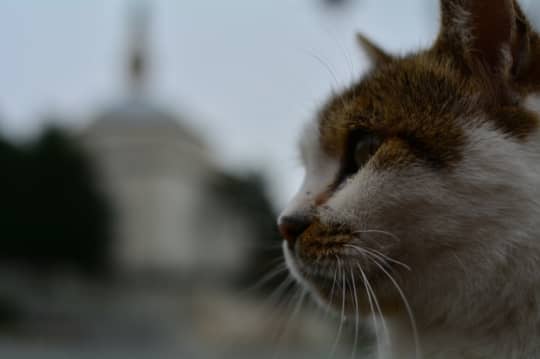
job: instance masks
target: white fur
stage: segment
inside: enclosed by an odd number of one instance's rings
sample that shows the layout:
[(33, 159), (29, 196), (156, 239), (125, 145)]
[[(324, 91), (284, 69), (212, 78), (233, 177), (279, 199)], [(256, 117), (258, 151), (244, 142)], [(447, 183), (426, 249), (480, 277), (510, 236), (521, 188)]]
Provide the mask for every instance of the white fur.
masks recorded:
[(336, 175), (339, 168), (339, 161), (331, 158), (323, 152), (319, 145), (319, 136), (317, 124), (311, 122), (305, 126), (302, 138), (300, 144), (300, 150), (306, 173), (300, 188), (280, 217), (296, 214), (302, 214), (311, 212), (317, 195), (325, 191), (332, 183)]
[[(416, 298), (417, 305), (423, 307), (425, 317), (437, 317), (437, 312), (448, 316), (447, 323), (439, 328), (435, 327), (428, 332), (421, 333), (425, 358), (540, 358), (540, 314), (538, 310), (540, 295), (538, 268), (540, 264), (540, 244), (538, 236), (540, 212), (540, 146), (540, 136), (536, 133), (525, 143), (520, 143), (504, 136), (489, 126), (469, 128), (469, 140), (465, 152), (467, 156), (456, 175), (456, 182), (472, 186), (469, 190), (462, 188), (456, 191), (463, 197), (455, 199), (455, 217), (477, 216), (478, 224), (468, 238), (466, 233), (454, 233), (463, 236), (460, 240), (473, 242), (466, 252), (459, 254), (462, 263), (461, 274), (457, 279), (462, 284), (439, 297), (436, 290), (429, 291), (431, 281), (436, 281), (438, 273), (430, 273), (424, 276), (420, 287), (424, 287), (425, 298)], [(394, 336), (400, 339), (401, 346), (393, 348), (390, 358), (415, 358), (410, 346), (411, 340), (407, 326), (398, 321), (395, 326)], [(439, 281), (459, 275), (460, 271), (446, 266), (439, 269), (449, 271)], [(450, 234), (456, 228), (439, 223), (439, 230)], [(500, 193), (489, 192), (481, 193), (482, 187), (493, 188), (501, 187)], [(474, 200), (484, 205), (472, 208), (462, 203)], [(512, 192), (513, 203), (505, 203), (506, 191)], [(488, 223), (482, 218), (486, 215), (493, 219), (493, 223)], [(511, 263), (512, 266), (502, 273), (497, 272)], [(512, 323), (506, 319), (510, 314), (516, 322)], [(528, 307), (530, 301), (534, 302), (533, 308)], [(417, 288), (414, 295), (423, 289)]]
[[(412, 272), (399, 280), (407, 295), (419, 324), (419, 332), (424, 358), (521, 358), (530, 359), (540, 357), (540, 237), (540, 135), (534, 132), (524, 143), (505, 135), (481, 119), (463, 119), (467, 138), (463, 159), (455, 170), (447, 173), (438, 173), (419, 164), (398, 170), (376, 170), (369, 163), (344, 185), (317, 213), (322, 222), (340, 222), (362, 230), (385, 230), (396, 234), (400, 241), (382, 236), (376, 238), (380, 250), (399, 248), (405, 258), (411, 258)], [(304, 210), (311, 205), (311, 201), (337, 174), (337, 161), (322, 155), (312, 131), (305, 147), (308, 157), (304, 185), (285, 213), (289, 214)], [(417, 353), (408, 316), (399, 314), (388, 317), (391, 346), (379, 358), (417, 358)], [(423, 247), (440, 248), (441, 257), (434, 260), (421, 258)], [(396, 295), (391, 283), (378, 283), (376, 289), (381, 297)], [(306, 283), (298, 271), (289, 252), (285, 249), (287, 262), (297, 280)]]

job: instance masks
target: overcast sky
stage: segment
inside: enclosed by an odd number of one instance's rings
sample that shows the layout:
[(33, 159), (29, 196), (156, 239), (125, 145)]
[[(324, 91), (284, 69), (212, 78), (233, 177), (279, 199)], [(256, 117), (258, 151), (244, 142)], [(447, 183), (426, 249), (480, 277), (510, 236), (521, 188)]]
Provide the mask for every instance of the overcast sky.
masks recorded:
[[(279, 207), (293, 194), (301, 179), (302, 172), (297, 161), (295, 144), (302, 123), (309, 120), (318, 106), (332, 88), (340, 88), (358, 78), (366, 68), (366, 62), (354, 44), (354, 32), (363, 31), (392, 52), (403, 53), (428, 45), (434, 38), (437, 26), (437, 2), (433, 0), (349, 0), (344, 7), (328, 8), (320, 0), (151, 0), (153, 10), (151, 36), (152, 66), (150, 92), (156, 101), (172, 111), (183, 114), (189, 126), (199, 131), (225, 165), (237, 169), (260, 168), (270, 177), (272, 191)], [(14, 136), (28, 135), (40, 129), (47, 114), (63, 114), (69, 127), (82, 128), (101, 109), (121, 100), (126, 92), (124, 65), (127, 45), (127, 17), (129, 0), (1, 0), (0, 6), (0, 129)]]

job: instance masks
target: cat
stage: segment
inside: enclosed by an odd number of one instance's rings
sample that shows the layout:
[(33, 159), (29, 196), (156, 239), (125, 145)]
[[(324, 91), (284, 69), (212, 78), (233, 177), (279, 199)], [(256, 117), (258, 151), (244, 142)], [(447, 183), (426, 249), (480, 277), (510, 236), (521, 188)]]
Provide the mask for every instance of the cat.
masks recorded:
[(372, 62), (371, 70), (358, 82), (330, 98), (302, 132), (300, 151), (306, 176), (299, 191), (279, 217), (278, 226), (283, 238), (284, 257), (291, 275), (318, 300), (355, 324), (359, 321), (371, 326), (378, 339), (373, 354), (378, 358), (540, 358), (540, 97), (540, 40), (516, 0), (440, 0), (441, 28), (432, 48), (400, 57), (391, 55), (360, 34), (357, 38)]

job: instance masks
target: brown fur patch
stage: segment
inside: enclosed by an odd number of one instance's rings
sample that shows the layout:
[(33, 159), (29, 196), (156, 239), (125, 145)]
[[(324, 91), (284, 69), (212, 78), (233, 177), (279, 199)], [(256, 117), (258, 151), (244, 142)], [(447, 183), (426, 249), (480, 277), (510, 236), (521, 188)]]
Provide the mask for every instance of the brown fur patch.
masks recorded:
[[(464, 142), (462, 129), (457, 119), (466, 116), (473, 116), (478, 110), (476, 106), (471, 106), (464, 100), (473, 97), (474, 89), (453, 70), (448, 62), (432, 60), (426, 53), (420, 55), (396, 60), (376, 70), (358, 84), (347, 90), (343, 95), (334, 97), (325, 107), (320, 115), (320, 123), (321, 143), (326, 152), (337, 158), (343, 158), (350, 133), (357, 129), (367, 130), (380, 136), (384, 142), (374, 158), (378, 166), (404, 164), (417, 159), (422, 159), (436, 167), (446, 166), (456, 162), (461, 156), (461, 149)], [(388, 164), (383, 158), (393, 157), (394, 161)]]
[[(373, 309), (367, 296), (361, 295), (354, 297), (349, 294), (353, 289), (351, 281), (352, 277), (347, 279), (345, 284), (346, 288), (343, 292), (342, 276), (350, 276), (351, 271), (355, 273), (355, 285), (359, 293), (363, 293), (365, 286), (358, 268), (359, 264), (365, 274), (369, 276), (372, 288), (381, 289), (376, 287), (378, 283), (385, 282), (386, 277), (372, 261), (357, 255), (348, 258), (343, 252), (343, 245), (351, 243), (351, 235), (350, 230), (334, 226), (326, 226), (317, 220), (298, 238), (300, 249), (297, 254), (302, 263), (312, 269), (320, 267), (322, 262), (329, 261), (333, 264), (327, 270), (340, 274), (336, 282), (329, 277), (319, 276), (307, 270), (300, 269), (303, 275), (310, 280), (312, 285), (319, 295), (338, 307), (344, 305), (345, 312), (354, 313), (358, 310), (365, 315), (371, 314)], [(387, 315), (404, 313), (405, 309), (400, 297), (390, 296), (382, 296), (379, 291), (378, 303), (383, 314)], [(392, 268), (392, 274), (398, 275), (400, 268)], [(337, 255), (342, 260), (338, 263), (335, 259)]]
[(302, 234), (299, 238), (299, 244), (302, 248), (302, 254), (315, 260), (322, 256), (328, 256), (333, 255), (336, 245), (350, 242), (350, 234), (344, 234), (337, 228), (331, 228), (322, 224), (319, 220), (315, 220)]
[[(320, 141), (325, 151), (332, 157), (344, 160), (351, 134), (360, 129), (373, 132), (383, 140), (382, 146), (371, 161), (377, 168), (401, 166), (420, 160), (434, 168), (450, 168), (460, 160), (465, 142), (463, 129), (468, 121), (488, 121), (503, 133), (522, 140), (538, 127), (538, 117), (521, 106), (522, 99), (533, 91), (540, 91), (540, 38), (532, 29), (516, 4), (516, 25), (512, 27), (508, 22), (507, 10), (490, 7), (487, 1), (474, 2), (449, 0), (442, 3), (444, 11), (441, 34), (431, 50), (401, 58), (392, 58), (375, 68), (361, 81), (330, 100), (319, 113)], [(494, 26), (500, 26), (479, 13), (493, 11), (495, 18), (504, 18), (505, 28), (515, 28), (511, 51), (514, 58), (512, 65), (513, 81), (503, 82), (489, 66), (496, 67), (496, 63), (489, 65), (487, 61), (503, 54), (494, 52), (497, 44), (508, 40), (507, 34), (500, 31), (489, 31)], [(456, 32), (450, 29), (456, 27), (452, 11), (469, 3), (470, 16), (480, 38), (474, 39), (470, 54), (481, 53), (476, 60), (471, 60), (466, 49), (467, 44), (458, 41)]]

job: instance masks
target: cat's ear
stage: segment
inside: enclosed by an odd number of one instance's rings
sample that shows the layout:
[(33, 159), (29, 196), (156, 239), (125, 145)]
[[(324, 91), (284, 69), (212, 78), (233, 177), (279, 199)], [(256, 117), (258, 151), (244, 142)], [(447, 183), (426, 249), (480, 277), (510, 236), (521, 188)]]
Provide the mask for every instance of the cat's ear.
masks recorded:
[(356, 40), (360, 47), (374, 66), (378, 66), (392, 61), (392, 56), (388, 54), (381, 48), (361, 33), (357, 33)]
[(479, 72), (492, 77), (505, 80), (511, 77), (517, 77), (525, 71), (529, 62), (530, 50), (530, 27), (521, 10), (515, 0), (441, 0), (441, 29), (436, 47), (440, 50), (449, 53), (474, 74)]

